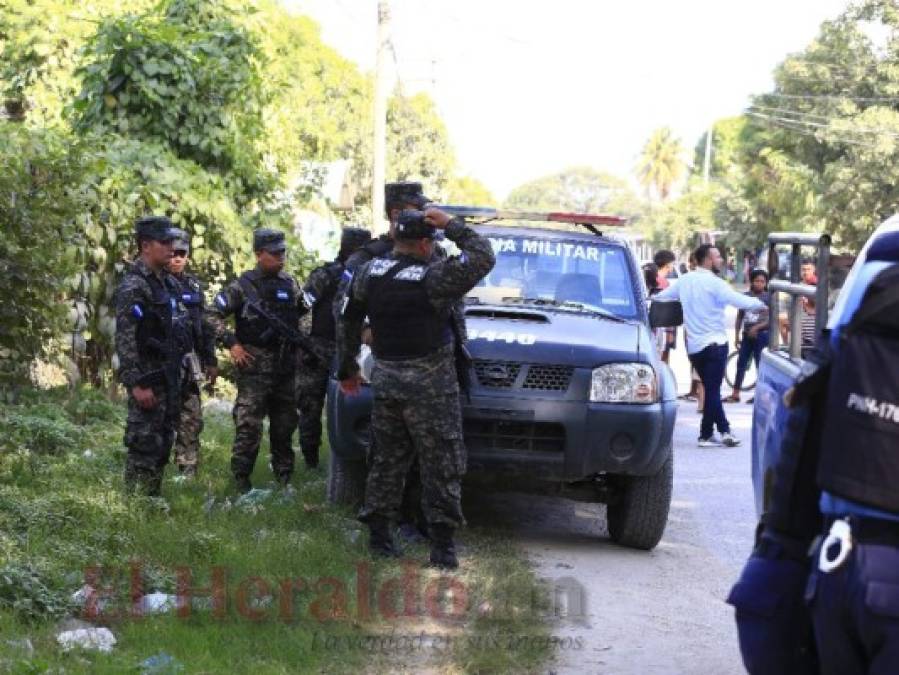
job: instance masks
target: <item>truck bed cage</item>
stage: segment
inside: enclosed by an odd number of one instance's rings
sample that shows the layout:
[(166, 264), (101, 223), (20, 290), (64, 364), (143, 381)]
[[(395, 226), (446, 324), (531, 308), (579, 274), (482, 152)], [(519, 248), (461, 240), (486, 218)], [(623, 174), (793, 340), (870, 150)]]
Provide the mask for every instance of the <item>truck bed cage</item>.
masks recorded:
[[(799, 297), (814, 298), (816, 303), (815, 327), (817, 335), (825, 328), (828, 318), (828, 270), (830, 258), (831, 237), (827, 234), (793, 233), (773, 233), (768, 236), (768, 270), (771, 280), (768, 285), (769, 295), (769, 350), (775, 352), (780, 345), (779, 292), (791, 296), (791, 308), (789, 320), (790, 336), (789, 353), (791, 358), (800, 358), (802, 349), (801, 323), (803, 310), (801, 303), (795, 300)], [(802, 246), (816, 247), (816, 263), (819, 279), (817, 286), (800, 283), (801, 251)], [(780, 268), (777, 252), (777, 245), (791, 246), (790, 282), (774, 279)]]

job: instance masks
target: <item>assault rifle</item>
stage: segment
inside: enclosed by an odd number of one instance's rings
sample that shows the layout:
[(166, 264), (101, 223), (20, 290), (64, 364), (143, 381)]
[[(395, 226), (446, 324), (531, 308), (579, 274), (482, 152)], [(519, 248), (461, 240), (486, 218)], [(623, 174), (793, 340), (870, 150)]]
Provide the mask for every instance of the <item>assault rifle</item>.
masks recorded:
[(254, 312), (267, 323), (267, 327), (259, 337), (266, 342), (276, 335), (302, 352), (304, 363), (308, 365), (323, 364), (322, 358), (315, 352), (312, 340), (297, 329), (291, 327), (280, 318), (270, 313), (263, 307), (255, 287), (250, 281), (242, 278), (238, 281), (246, 297), (245, 307)]

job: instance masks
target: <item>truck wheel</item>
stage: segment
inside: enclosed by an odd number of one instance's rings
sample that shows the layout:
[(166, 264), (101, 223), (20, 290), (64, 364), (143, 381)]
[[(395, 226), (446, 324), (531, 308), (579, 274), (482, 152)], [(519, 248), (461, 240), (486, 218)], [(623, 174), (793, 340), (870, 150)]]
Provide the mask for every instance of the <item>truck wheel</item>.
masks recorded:
[(645, 550), (652, 550), (662, 538), (667, 522), (673, 487), (673, 451), (655, 476), (622, 476), (617, 497), (607, 507), (608, 532), (612, 541), (627, 547)]
[(328, 500), (333, 504), (346, 505), (355, 508), (360, 507), (364, 496), (366, 476), (367, 474), (365, 462), (360, 460), (344, 460), (331, 451), (329, 467), (329, 477), (327, 491)]

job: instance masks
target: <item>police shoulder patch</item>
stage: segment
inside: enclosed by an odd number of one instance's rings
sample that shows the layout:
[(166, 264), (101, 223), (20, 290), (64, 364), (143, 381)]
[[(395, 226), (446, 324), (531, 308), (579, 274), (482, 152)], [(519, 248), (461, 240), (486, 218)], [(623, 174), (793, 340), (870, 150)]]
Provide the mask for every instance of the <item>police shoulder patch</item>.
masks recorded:
[(388, 259), (375, 259), (371, 264), (369, 270), (369, 276), (382, 276), (396, 265), (399, 261)]
[(218, 308), (225, 311), (228, 307), (228, 300), (224, 293), (220, 291), (215, 297), (215, 303)]
[(427, 271), (426, 267), (422, 265), (413, 265), (402, 270), (396, 274), (395, 279), (401, 281), (421, 281), (424, 277)]
[(131, 313), (135, 319), (140, 320), (144, 317), (144, 311), (142, 306), (138, 302), (132, 306)]

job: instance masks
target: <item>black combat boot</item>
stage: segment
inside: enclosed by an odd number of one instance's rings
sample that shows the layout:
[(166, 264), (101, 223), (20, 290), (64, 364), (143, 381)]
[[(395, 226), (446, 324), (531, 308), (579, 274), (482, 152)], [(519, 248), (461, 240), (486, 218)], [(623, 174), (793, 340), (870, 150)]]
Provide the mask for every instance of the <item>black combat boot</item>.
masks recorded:
[(378, 517), (371, 517), (368, 523), (370, 533), (369, 544), (369, 549), (372, 554), (377, 557), (386, 557), (391, 558), (400, 557), (400, 553), (394, 543), (389, 526), (389, 522), (386, 518)]
[(318, 467), (319, 463), (319, 459), (317, 450), (313, 451), (306, 451), (304, 448), (302, 451), (306, 468), (310, 469), (314, 469)]
[(197, 473), (197, 469), (196, 465), (179, 465), (178, 470), (180, 475), (188, 479), (192, 479), (196, 477)]
[(235, 486), (237, 491), (241, 494), (246, 494), (252, 490), (252, 484), (248, 476), (242, 475), (235, 475)]
[(453, 537), (454, 532), (454, 528), (445, 524), (431, 525), (430, 532), (432, 544), (430, 554), (430, 565), (444, 569), (456, 569), (458, 565)]

